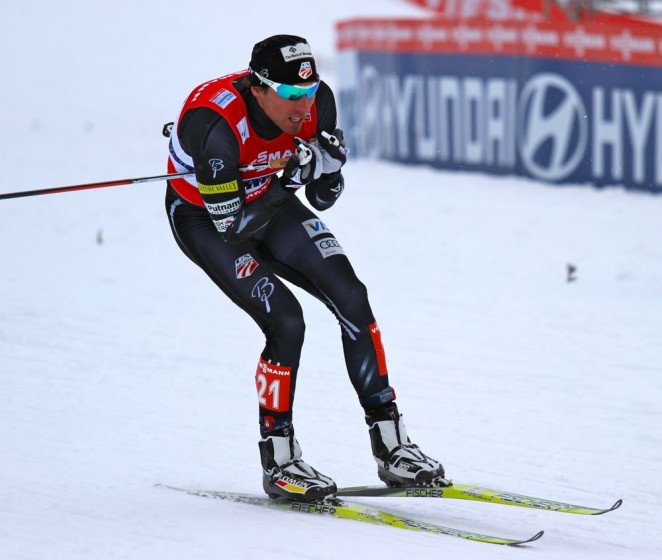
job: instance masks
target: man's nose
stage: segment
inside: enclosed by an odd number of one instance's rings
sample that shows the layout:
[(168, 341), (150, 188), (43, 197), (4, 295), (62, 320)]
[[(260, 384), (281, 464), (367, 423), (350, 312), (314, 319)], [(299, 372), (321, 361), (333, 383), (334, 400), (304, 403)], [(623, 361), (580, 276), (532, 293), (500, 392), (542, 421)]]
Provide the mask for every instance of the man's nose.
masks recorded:
[(302, 97), (295, 101), (297, 110), (298, 109), (308, 111), (314, 102), (314, 97), (309, 99), (305, 96), (302, 96)]

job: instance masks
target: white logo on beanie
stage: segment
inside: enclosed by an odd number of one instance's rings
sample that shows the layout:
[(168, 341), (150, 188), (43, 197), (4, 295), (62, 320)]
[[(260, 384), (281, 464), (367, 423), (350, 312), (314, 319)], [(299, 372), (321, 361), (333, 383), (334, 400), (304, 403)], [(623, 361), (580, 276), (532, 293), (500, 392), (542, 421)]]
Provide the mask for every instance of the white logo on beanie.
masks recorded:
[(312, 52), (310, 46), (306, 43), (298, 43), (295, 45), (287, 46), (280, 49), (285, 62), (289, 62), (303, 58), (312, 58)]

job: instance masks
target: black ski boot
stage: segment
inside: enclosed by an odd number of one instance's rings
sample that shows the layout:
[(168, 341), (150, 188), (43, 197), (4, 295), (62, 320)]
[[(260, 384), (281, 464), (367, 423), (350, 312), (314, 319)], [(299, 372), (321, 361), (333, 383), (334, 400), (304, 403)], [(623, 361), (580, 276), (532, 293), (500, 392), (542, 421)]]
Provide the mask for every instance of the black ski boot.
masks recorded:
[(386, 406), (366, 411), (366, 421), (368, 425), (374, 459), (378, 466), (378, 477), (390, 487), (438, 485), (445, 486), (451, 483), (445, 479), (445, 472), (443, 467), (439, 462), (424, 454), (419, 448), (409, 440), (404, 423), (395, 403), (392, 402)]
[(332, 479), (322, 474), (301, 459), (301, 449), (296, 439), (292, 428), (280, 431), (283, 435), (270, 435), (260, 441), (259, 446), (263, 471), (263, 488), (268, 495), (274, 498), (281, 497), (289, 500), (306, 501), (319, 501), (336, 493), (337, 487)]

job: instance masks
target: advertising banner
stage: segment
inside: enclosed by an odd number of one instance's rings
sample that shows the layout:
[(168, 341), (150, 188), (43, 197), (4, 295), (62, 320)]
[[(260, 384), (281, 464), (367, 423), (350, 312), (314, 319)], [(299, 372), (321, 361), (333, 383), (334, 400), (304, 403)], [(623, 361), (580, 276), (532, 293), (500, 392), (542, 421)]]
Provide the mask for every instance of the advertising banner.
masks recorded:
[(446, 169), (520, 175), (554, 183), (586, 183), (598, 186), (621, 185), (631, 189), (662, 192), (662, 35), (653, 27), (640, 31), (604, 26), (599, 31), (571, 24), (514, 24), (437, 20), (356, 20), (338, 24), (341, 81), (338, 93), (341, 121), (354, 155), (411, 164), (424, 164)]

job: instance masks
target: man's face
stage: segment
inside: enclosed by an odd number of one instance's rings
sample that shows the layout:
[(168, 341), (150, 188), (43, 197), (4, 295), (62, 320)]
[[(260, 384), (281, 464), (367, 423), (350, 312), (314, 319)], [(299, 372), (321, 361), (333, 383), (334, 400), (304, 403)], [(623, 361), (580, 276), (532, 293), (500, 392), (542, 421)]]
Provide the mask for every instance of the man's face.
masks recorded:
[(308, 98), (304, 96), (296, 100), (284, 99), (277, 92), (270, 88), (256, 87), (252, 87), (251, 90), (261, 108), (272, 121), (285, 133), (293, 135), (298, 134), (303, 124), (304, 120), (310, 112), (311, 107), (314, 103), (315, 97)]

